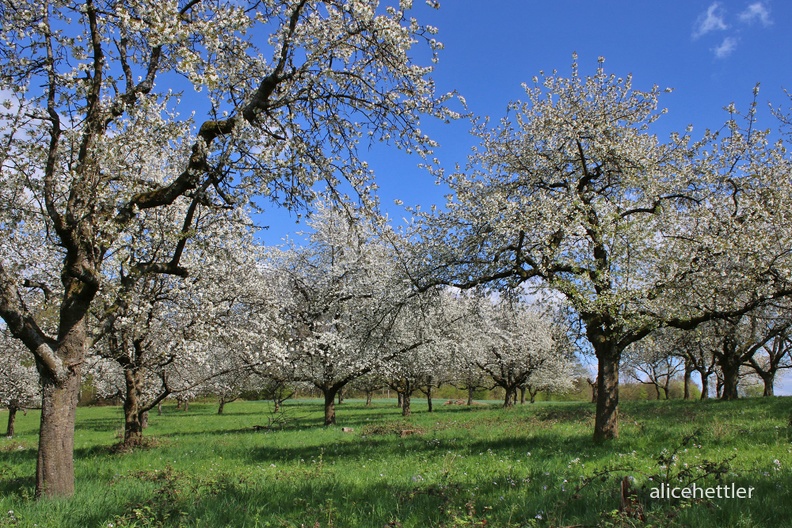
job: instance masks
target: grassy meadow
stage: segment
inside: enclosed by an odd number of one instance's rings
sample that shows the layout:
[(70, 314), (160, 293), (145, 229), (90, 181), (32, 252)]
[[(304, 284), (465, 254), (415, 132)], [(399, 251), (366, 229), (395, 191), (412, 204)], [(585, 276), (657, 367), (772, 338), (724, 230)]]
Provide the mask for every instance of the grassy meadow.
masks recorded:
[[(546, 402), (504, 410), (495, 402), (467, 407), (436, 402), (433, 414), (416, 397), (413, 416), (403, 419), (394, 401), (376, 400), (369, 409), (359, 400), (349, 400), (337, 407), (339, 426), (324, 428), (320, 402), (312, 400), (289, 401), (277, 416), (267, 402), (233, 402), (218, 416), (215, 403), (193, 403), (187, 413), (166, 405), (162, 415), (151, 414), (147, 448), (123, 453), (112, 447), (118, 442), (123, 417), (118, 407), (78, 407), (75, 456), (77, 493), (71, 500), (33, 500), (38, 411), (17, 416), (17, 437), (0, 439), (0, 526), (79, 527), (364, 527), (550, 527), (627, 526), (684, 527), (792, 527), (792, 453), (789, 398), (751, 399), (736, 402), (698, 401), (625, 402), (622, 406), (620, 439), (601, 446), (591, 443), (594, 405), (579, 402)], [(699, 487), (732, 486), (753, 487), (752, 498), (676, 500), (650, 498), (658, 482), (681, 486), (693, 482)], [(620, 513), (621, 483), (626, 475), (638, 499)]]

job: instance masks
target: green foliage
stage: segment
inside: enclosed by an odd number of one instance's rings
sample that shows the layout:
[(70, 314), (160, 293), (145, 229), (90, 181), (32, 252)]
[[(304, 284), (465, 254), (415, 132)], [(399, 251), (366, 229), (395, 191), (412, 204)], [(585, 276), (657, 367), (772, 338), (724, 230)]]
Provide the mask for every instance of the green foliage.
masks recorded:
[[(215, 403), (194, 403), (186, 413), (165, 405), (163, 416), (152, 415), (146, 435), (156, 440), (148, 448), (121, 453), (111, 450), (123, 415), (118, 407), (78, 408), (76, 439), (77, 496), (67, 501), (33, 499), (38, 412), (19, 417), (15, 439), (0, 439), (0, 526), (193, 527), (438, 527), (558, 527), (562, 526), (663, 527), (780, 526), (778, 519), (792, 519), (792, 503), (777, 499), (792, 493), (792, 448), (788, 398), (767, 398), (738, 401), (636, 401), (623, 404), (621, 439), (599, 446), (590, 441), (593, 405), (579, 402), (539, 402), (504, 411), (497, 400), (483, 406), (436, 405), (434, 413), (427, 413), (425, 400), (415, 398), (413, 416), (404, 420), (392, 401), (377, 401), (368, 409), (361, 400), (346, 400), (338, 427), (320, 427), (322, 412), (319, 401), (296, 400), (284, 404), (288, 419), (279, 428), (266, 428), (271, 403), (238, 401), (227, 405), (225, 415), (217, 415)], [(721, 483), (756, 488), (752, 499), (672, 500), (650, 499), (649, 488), (657, 482), (711, 486)], [(620, 512), (620, 481), (629, 476), (647, 521)]]

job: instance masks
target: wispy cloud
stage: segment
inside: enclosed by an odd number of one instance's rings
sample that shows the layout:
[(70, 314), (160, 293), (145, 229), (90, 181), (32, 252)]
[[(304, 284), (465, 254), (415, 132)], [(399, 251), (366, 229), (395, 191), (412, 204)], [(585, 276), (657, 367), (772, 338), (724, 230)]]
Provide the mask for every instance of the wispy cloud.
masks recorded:
[(737, 45), (737, 39), (733, 37), (726, 37), (719, 46), (712, 49), (712, 50), (717, 58), (722, 59), (728, 57), (736, 49)]
[(719, 3), (714, 1), (708, 8), (706, 12), (699, 16), (694, 27), (693, 38), (697, 38), (710, 32), (729, 29), (726, 23)]
[(747, 7), (744, 11), (739, 14), (739, 19), (741, 22), (750, 24), (758, 20), (762, 25), (766, 27), (772, 24), (773, 22), (770, 16), (770, 11), (767, 5), (763, 2), (754, 2)]
[(710, 49), (719, 60), (730, 56), (737, 48), (739, 42), (748, 30), (748, 26), (758, 24), (766, 28), (773, 24), (768, 0), (745, 0), (745, 8), (738, 13), (729, 14), (719, 1), (712, 2), (706, 10), (697, 19), (693, 28), (692, 38), (695, 40), (712, 33), (726, 32), (725, 36), (712, 36), (709, 41), (714, 42), (716, 38), (721, 39), (719, 44)]

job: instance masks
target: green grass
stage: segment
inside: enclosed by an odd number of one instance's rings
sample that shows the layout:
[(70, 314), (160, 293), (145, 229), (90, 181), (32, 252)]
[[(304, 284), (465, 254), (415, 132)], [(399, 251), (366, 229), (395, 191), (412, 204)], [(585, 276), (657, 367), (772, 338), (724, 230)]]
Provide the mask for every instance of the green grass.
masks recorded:
[[(531, 526), (792, 527), (792, 453), (789, 397), (725, 402), (628, 402), (622, 405), (621, 439), (602, 445), (592, 444), (593, 405), (582, 403), (539, 403), (504, 411), (495, 404), (472, 407), (436, 405), (432, 414), (415, 398), (413, 417), (403, 420), (393, 402), (376, 401), (372, 409), (353, 399), (338, 407), (338, 427), (323, 428), (321, 406), (317, 401), (289, 401), (275, 430), (255, 430), (253, 426), (270, 424), (270, 404), (257, 402), (234, 402), (218, 417), (215, 404), (193, 404), (187, 413), (166, 406), (163, 416), (152, 415), (146, 434), (153, 445), (130, 453), (112, 452), (122, 425), (119, 407), (78, 408), (75, 457), (77, 493), (71, 500), (32, 500), (39, 413), (17, 417), (17, 438), (0, 440), (0, 526), (79, 527), (167, 526), (246, 527), (518, 527)], [(677, 456), (670, 469), (671, 476), (684, 474), (685, 466), (694, 474), (705, 474), (698, 487), (732, 483), (754, 487), (753, 498), (682, 501), (651, 499), (649, 476), (660, 472), (658, 459), (664, 451)], [(647, 518), (646, 522), (619, 515), (619, 481), (631, 475)], [(704, 461), (729, 462), (718, 482)]]

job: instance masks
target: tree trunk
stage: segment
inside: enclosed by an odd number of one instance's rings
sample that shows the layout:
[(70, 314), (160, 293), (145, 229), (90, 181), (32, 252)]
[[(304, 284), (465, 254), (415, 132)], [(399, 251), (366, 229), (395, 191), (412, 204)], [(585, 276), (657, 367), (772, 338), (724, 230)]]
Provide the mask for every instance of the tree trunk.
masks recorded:
[(15, 423), (16, 415), (18, 408), (16, 404), (12, 402), (8, 407), (9, 416), (8, 417), (6, 437), (11, 438), (15, 435)]
[(59, 384), (48, 375), (42, 375), (42, 404), (36, 474), (36, 496), (52, 498), (73, 496), (74, 492), (74, 430), (76, 410), (81, 378), (79, 365), (74, 365)]
[(407, 417), (411, 415), (411, 391), (407, 390), (404, 393), (402, 397), (402, 416)]
[(530, 400), (530, 404), (534, 404), (535, 402), (536, 395), (538, 394), (538, 390), (534, 391), (530, 391), (529, 389)]
[(368, 407), (372, 405), (373, 391), (369, 391), (371, 390), (367, 391), (366, 392), (366, 407)]
[(403, 406), (403, 394), (401, 391), (397, 390), (397, 406), (400, 408), (404, 407)]
[(763, 397), (770, 397), (774, 396), (774, 386), (775, 372), (769, 372), (761, 375), (764, 385)]
[(144, 430), (149, 427), (148, 426), (149, 418), (149, 411), (145, 411), (141, 413), (141, 419), (140, 417), (141, 426)]
[(739, 374), (741, 363), (739, 360), (734, 360), (729, 357), (722, 357), (720, 364), (723, 376), (723, 388), (720, 397), (723, 400), (734, 400), (738, 399), (738, 392)]
[(225, 401), (224, 397), (221, 396), (219, 399), (219, 404), (217, 413), (218, 415), (222, 415), (224, 411)]
[(473, 404), (473, 400), (474, 390), (472, 386), (468, 386), (467, 392), (468, 392), (467, 406), (472, 406)]
[(324, 426), (336, 425), (335, 400), (338, 390), (339, 389), (332, 388), (323, 389), (324, 397)]
[(430, 384), (427, 388), (427, 392), (426, 392), (428, 407), (428, 412), (433, 412), (432, 388)]
[(620, 353), (613, 344), (606, 341), (595, 344), (595, 348), (598, 361), (597, 394), (594, 438), (596, 442), (618, 438), (618, 412), (619, 390), (619, 371)]
[(709, 398), (709, 380), (710, 374), (703, 369), (698, 370), (701, 380), (701, 394), (700, 399), (705, 400)]
[(140, 400), (140, 373), (132, 369), (128, 369), (124, 371), (126, 392), (123, 408), (125, 421), (123, 443), (125, 447), (136, 447), (142, 444), (143, 429), (141, 421)]
[(505, 387), (506, 391), (504, 402), (504, 408), (512, 408), (516, 401), (517, 395), (517, 387)]
[(338, 404), (339, 405), (343, 404), (343, 389), (339, 389), (337, 394)]
[(527, 390), (525, 386), (522, 386), (519, 388), (520, 392), (520, 403), (521, 405), (525, 404), (525, 400), (526, 390)]
[[(61, 276), (65, 291), (60, 307), (57, 346), (52, 352), (62, 367), (55, 372), (46, 364), (39, 370), (40, 374), (42, 401), (37, 460), (35, 496), (48, 498), (69, 497), (74, 494), (74, 435), (76, 412), (81, 382), (81, 369), (86, 353), (86, 314), (99, 285), (81, 282), (65, 272)], [(90, 263), (82, 261), (68, 250), (64, 269), (92, 269)]]
[(656, 399), (657, 401), (661, 400), (661, 386), (658, 384), (660, 383), (653, 383), (654, 386), (656, 391)]
[(160, 401), (157, 405), (157, 413), (160, 417), (162, 414), (162, 402)]
[(691, 399), (691, 392), (690, 387), (692, 382), (691, 378), (694, 368), (691, 362), (685, 357), (684, 382), (684, 390), (683, 399), (687, 400)]
[(587, 378), (587, 381), (591, 389), (591, 395), (592, 393), (591, 402), (596, 404), (598, 398), (597, 397), (597, 390), (598, 382), (596, 378), (593, 380)]

